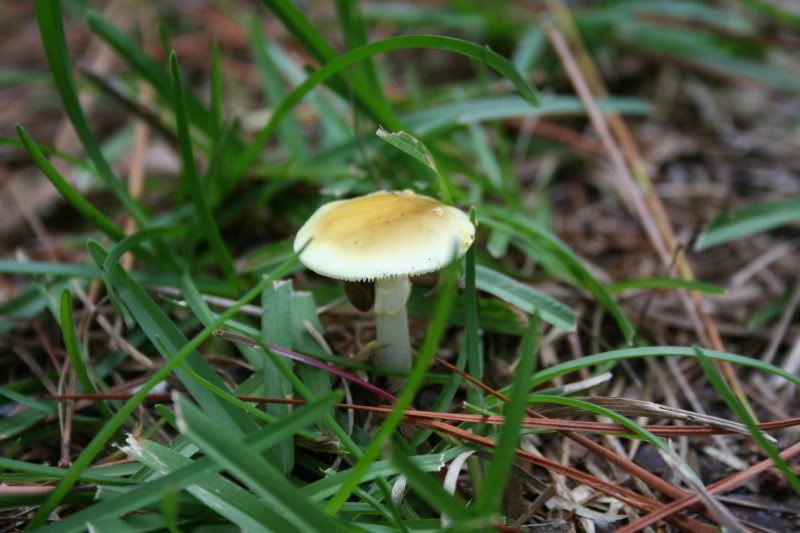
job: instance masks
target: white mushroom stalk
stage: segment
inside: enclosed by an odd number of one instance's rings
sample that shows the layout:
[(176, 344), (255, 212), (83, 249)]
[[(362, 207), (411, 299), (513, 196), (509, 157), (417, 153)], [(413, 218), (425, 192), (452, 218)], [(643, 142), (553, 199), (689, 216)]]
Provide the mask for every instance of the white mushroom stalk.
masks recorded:
[(300, 256), (301, 262), (318, 274), (347, 281), (374, 281), (374, 295), (378, 349), (375, 363), (381, 367), (394, 370), (407, 370), (411, 367), (412, 353), (406, 308), (410, 290), (409, 276), (436, 271), (463, 255), (475, 239), (475, 229), (465, 213), (429, 197), (415, 194), (411, 191), (393, 192), (381, 191), (361, 197), (331, 202), (320, 207), (297, 233), (293, 247), (297, 253), (308, 243)]
[(411, 368), (412, 355), (407, 316), (406, 303), (411, 289), (411, 285), (407, 276), (377, 280), (375, 284), (375, 299), (374, 310), (376, 318), (376, 332), (378, 347), (377, 355), (375, 361), (377, 366), (395, 370), (407, 370)]

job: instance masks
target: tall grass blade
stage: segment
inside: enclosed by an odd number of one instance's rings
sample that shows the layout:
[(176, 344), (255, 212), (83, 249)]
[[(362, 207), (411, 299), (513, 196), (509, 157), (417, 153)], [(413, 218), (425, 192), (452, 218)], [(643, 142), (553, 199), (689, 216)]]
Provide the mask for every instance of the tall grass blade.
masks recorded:
[(42, 42), (53, 79), (66, 113), (78, 137), (92, 162), (106, 186), (110, 189), (140, 227), (146, 226), (148, 218), (141, 206), (130, 196), (120, 180), (116, 177), (101, 151), (100, 147), (91, 131), (81, 106), (72, 74), (72, 68), (69, 58), (69, 50), (65, 39), (60, 3), (48, 0), (36, 0), (34, 5)]

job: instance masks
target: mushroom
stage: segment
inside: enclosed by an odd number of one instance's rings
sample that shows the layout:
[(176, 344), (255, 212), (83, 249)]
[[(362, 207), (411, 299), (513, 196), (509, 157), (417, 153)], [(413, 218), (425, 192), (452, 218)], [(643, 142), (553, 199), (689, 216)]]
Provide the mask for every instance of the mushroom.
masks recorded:
[[(407, 371), (411, 366), (411, 351), (406, 306), (411, 287), (408, 277), (438, 270), (464, 254), (475, 239), (475, 228), (465, 213), (432, 198), (407, 191), (381, 191), (351, 199), (330, 202), (320, 207), (299, 230), (294, 241), (295, 253), (301, 250), (300, 261), (309, 269), (321, 275), (350, 282), (374, 282), (374, 307), (378, 345), (376, 365), (390, 369)], [(359, 306), (363, 311), (368, 305)]]

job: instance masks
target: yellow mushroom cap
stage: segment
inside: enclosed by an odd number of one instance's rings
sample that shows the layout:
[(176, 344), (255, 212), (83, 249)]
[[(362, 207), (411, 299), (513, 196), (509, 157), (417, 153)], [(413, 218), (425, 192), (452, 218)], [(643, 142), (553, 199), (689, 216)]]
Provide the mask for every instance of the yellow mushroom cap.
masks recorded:
[(430, 197), (416, 194), (411, 191), (380, 191), (365, 196), (328, 203), (319, 208), (299, 230), (294, 241), (295, 253), (311, 240), (300, 256), (301, 262), (314, 272), (332, 278), (352, 281), (371, 280), (420, 274), (438, 270), (465, 253), (475, 239), (475, 228), (465, 213), (456, 208), (445, 205)]

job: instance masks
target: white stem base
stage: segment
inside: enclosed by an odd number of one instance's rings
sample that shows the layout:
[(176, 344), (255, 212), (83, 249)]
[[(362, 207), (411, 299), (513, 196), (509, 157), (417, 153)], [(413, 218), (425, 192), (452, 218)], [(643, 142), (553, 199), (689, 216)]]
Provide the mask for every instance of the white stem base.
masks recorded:
[(375, 283), (375, 306), (377, 339), (379, 346), (375, 360), (376, 366), (397, 370), (410, 370), (412, 361), (412, 357), (406, 308), (406, 302), (410, 293), (410, 283), (407, 277), (378, 280)]

